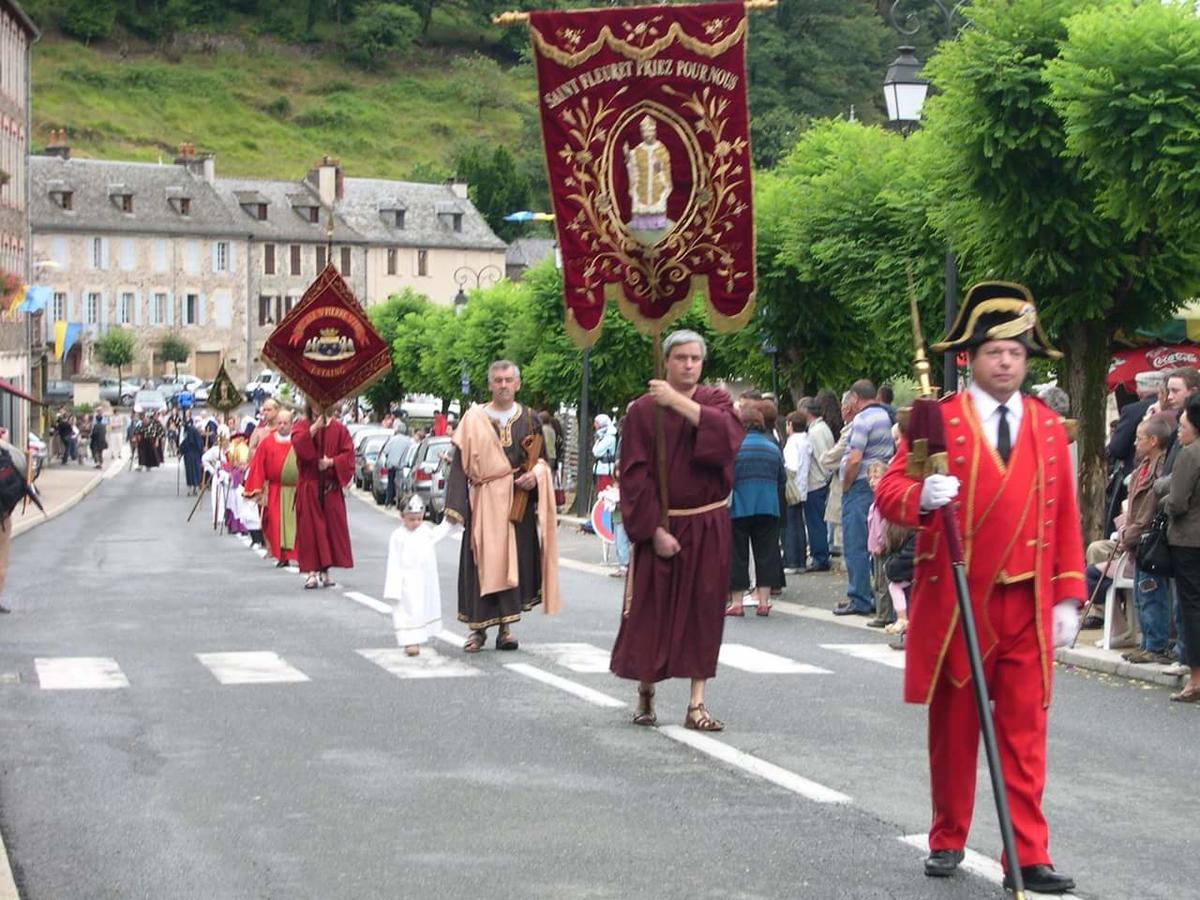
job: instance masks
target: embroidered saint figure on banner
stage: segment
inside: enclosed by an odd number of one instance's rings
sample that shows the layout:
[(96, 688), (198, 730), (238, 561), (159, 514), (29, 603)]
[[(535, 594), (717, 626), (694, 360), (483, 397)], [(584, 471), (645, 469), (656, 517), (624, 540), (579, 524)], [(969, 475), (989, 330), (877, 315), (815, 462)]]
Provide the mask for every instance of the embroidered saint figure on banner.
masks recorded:
[(755, 297), (755, 266), (745, 68), (746, 13), (743, 3), (532, 12), (529, 21), (538, 79), (544, 146), (562, 258), (567, 331), (580, 344), (589, 345), (598, 337), (606, 301), (615, 300), (625, 316), (646, 333), (657, 333), (687, 311), (696, 297), (704, 297), (717, 330), (734, 331), (750, 319)]

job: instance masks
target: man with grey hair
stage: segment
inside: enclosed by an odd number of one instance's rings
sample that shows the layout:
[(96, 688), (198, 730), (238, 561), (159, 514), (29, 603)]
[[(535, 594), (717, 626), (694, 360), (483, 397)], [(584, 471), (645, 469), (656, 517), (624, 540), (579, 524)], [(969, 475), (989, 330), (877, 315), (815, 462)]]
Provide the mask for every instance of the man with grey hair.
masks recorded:
[[(521, 385), (518, 365), (500, 359), (489, 366), (490, 403), (473, 405), (463, 416), (452, 438), (454, 450), (446, 492), (446, 517), (466, 529), (461, 545), (458, 587), (458, 617), (471, 630), (463, 650), (474, 654), (485, 647), (489, 627), (497, 626), (496, 649), (510, 651), (519, 647), (510, 627), (526, 611), (541, 603), (545, 612), (557, 611), (558, 591), (555, 501), (552, 477), (542, 440), (541, 423), (532, 410), (514, 401)], [(530, 439), (540, 447), (531, 460), (525, 442)], [(521, 492), (528, 496), (513, 504)]]
[[(733, 483), (733, 462), (745, 434), (727, 392), (699, 384), (706, 351), (704, 339), (693, 331), (676, 331), (663, 340), (666, 380), (651, 379), (646, 393), (631, 404), (625, 419), (620, 460), (620, 502), (624, 527), (633, 546), (626, 581), (623, 614), (609, 667), (617, 676), (637, 680), (639, 701), (633, 723), (646, 726), (657, 724), (654, 706), (655, 683), (673, 677), (690, 678), (691, 694), (683, 726), (692, 730), (719, 731), (725, 726), (708, 713), (704, 700), (705, 682), (715, 675), (722, 635), (732, 547), (732, 528), (727, 502)], [(659, 473), (660, 454), (666, 459), (666, 474)]]
[(1125, 405), (1121, 409), (1106, 446), (1106, 452), (1110, 461), (1122, 463), (1122, 476), (1128, 475), (1133, 469), (1135, 458), (1135, 441), (1137, 425), (1147, 416), (1147, 412), (1157, 400), (1160, 392), (1165, 385), (1165, 374), (1160, 371), (1139, 372), (1135, 377), (1136, 390), (1138, 399)]

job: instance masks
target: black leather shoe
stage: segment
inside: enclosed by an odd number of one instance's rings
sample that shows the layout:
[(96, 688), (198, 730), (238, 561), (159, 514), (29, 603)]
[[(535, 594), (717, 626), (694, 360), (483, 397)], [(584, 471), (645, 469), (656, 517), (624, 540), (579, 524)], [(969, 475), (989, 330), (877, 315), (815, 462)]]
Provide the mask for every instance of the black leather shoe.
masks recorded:
[(846, 606), (840, 606), (832, 611), (835, 616), (846, 616), (850, 615), (866, 617), (875, 615), (872, 610), (860, 610), (852, 606)]
[[(1034, 865), (1036, 866), (1020, 867), (1025, 890), (1048, 894), (1063, 893), (1073, 890), (1076, 886), (1073, 878), (1056, 872), (1052, 865)], [(1006, 873), (1004, 880), (1004, 888), (1011, 890), (1013, 886), (1010, 876)]]
[(924, 868), (926, 875), (932, 877), (946, 877), (952, 875), (957, 869), (964, 857), (964, 852), (960, 850), (933, 850), (925, 861)]

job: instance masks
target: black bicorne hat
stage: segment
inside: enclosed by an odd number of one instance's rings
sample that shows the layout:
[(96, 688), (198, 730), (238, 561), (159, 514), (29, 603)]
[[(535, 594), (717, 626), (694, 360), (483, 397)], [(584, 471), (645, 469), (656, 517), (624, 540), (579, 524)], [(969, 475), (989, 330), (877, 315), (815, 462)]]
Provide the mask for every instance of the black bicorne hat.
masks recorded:
[(1016, 283), (989, 281), (976, 284), (968, 290), (953, 326), (941, 341), (932, 345), (931, 349), (938, 352), (955, 349), (961, 350), (973, 348), (992, 340), (1014, 340), (1024, 345), (1030, 355), (1056, 359), (1063, 355), (1051, 345), (1039, 322), (1032, 294), (1028, 288)]

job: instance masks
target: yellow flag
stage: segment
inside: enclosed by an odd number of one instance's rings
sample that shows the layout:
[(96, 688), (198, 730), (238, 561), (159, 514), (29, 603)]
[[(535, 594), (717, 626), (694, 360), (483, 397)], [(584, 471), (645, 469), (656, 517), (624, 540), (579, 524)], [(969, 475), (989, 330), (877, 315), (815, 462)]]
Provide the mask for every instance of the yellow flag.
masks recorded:
[(56, 320), (54, 326), (55, 359), (62, 360), (67, 328), (68, 323), (64, 320)]
[(8, 308), (8, 312), (15, 312), (17, 308), (25, 299), (28, 288), (26, 284), (21, 284), (10, 299), (10, 304)]

